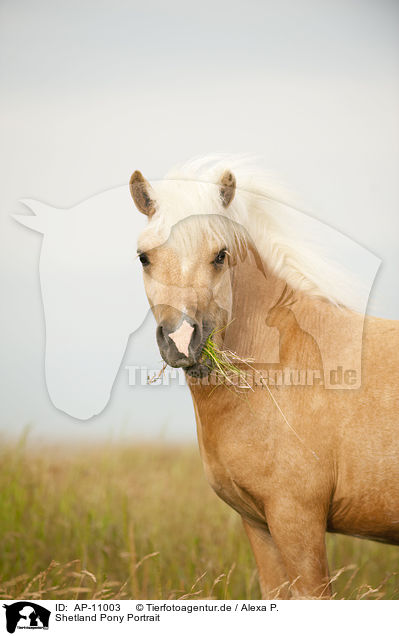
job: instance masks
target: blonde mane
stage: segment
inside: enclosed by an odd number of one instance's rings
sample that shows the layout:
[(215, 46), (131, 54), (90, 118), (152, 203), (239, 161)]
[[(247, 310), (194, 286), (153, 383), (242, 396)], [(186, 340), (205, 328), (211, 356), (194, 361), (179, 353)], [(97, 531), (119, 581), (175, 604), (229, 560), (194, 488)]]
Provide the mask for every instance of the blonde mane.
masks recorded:
[[(192, 249), (199, 249), (195, 242), (196, 228), (201, 229), (201, 236), (217, 237), (228, 246), (234, 238), (244, 244), (251, 240), (266, 265), (292, 288), (313, 296), (325, 299), (337, 305), (357, 308), (362, 292), (360, 282), (337, 262), (326, 257), (316, 228), (323, 225), (297, 209), (288, 196), (266, 173), (255, 166), (246, 158), (231, 156), (208, 156), (194, 159), (169, 171), (163, 180), (150, 182), (158, 209), (139, 238), (139, 245), (146, 250), (167, 240), (173, 227), (174, 238), (183, 241)], [(220, 177), (227, 170), (233, 171), (238, 186), (233, 201), (226, 210), (222, 206), (218, 184)], [(191, 217), (190, 232), (178, 230), (179, 221)]]

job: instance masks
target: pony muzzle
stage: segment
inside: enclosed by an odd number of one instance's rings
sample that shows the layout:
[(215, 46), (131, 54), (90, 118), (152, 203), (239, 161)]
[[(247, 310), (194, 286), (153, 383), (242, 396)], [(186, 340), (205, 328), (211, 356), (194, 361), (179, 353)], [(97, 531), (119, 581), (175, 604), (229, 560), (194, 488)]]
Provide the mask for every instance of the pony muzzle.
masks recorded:
[(157, 342), (163, 359), (169, 366), (176, 367), (189, 367), (195, 364), (198, 360), (201, 354), (204, 343), (204, 330), (202, 325), (187, 316), (183, 316), (177, 325), (171, 325), (164, 322), (159, 324), (156, 331)]

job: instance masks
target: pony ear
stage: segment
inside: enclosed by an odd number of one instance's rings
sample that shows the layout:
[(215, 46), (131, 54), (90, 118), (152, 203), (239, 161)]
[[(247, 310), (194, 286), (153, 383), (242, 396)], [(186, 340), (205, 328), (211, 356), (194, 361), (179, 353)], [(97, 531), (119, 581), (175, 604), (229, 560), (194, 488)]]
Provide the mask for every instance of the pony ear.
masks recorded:
[(151, 196), (152, 190), (150, 185), (143, 176), (140, 171), (136, 170), (132, 175), (129, 182), (130, 193), (136, 206), (140, 212), (150, 217), (155, 213), (156, 209), (155, 202)]
[(223, 173), (220, 179), (219, 183), (220, 189), (220, 195), (222, 202), (223, 207), (227, 208), (233, 200), (235, 194), (236, 186), (236, 181), (235, 177), (232, 172), (228, 170)]
[(49, 227), (50, 223), (54, 221), (55, 214), (57, 210), (54, 208), (38, 201), (30, 199), (21, 199), (19, 202), (25, 205), (35, 213), (35, 216), (16, 214), (11, 215), (17, 222), (26, 227), (44, 234)]

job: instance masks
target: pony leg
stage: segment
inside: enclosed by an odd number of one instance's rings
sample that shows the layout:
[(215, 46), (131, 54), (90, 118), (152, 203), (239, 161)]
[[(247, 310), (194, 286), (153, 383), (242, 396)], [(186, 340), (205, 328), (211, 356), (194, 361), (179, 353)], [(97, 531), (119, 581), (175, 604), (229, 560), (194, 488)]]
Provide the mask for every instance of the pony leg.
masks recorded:
[(262, 599), (284, 599), (289, 598), (289, 580), (280, 554), (273, 540), (268, 531), (251, 525), (243, 519), (243, 524), (252, 548), (257, 566), (259, 575), (259, 580), (261, 589)]
[(317, 505), (311, 506), (301, 506), (297, 502), (284, 500), (284, 507), (277, 505), (275, 509), (267, 510), (267, 520), (271, 535), (278, 549), (291, 584), (290, 587), (293, 598), (331, 598), (331, 591), (325, 541), (325, 520)]

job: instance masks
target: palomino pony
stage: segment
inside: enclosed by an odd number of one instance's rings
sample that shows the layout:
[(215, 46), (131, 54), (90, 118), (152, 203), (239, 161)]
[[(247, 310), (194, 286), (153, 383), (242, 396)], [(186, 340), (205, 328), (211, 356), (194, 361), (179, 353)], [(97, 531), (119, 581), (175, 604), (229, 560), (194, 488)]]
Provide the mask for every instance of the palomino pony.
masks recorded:
[[(364, 316), (348, 306), (352, 291), (347, 293), (341, 284), (333, 286), (330, 268), (300, 245), (296, 248), (273, 211), (270, 197), (261, 179), (249, 171), (221, 162), (211, 166), (201, 162), (188, 164), (155, 185), (150, 185), (137, 170), (130, 179), (130, 190), (136, 206), (150, 221), (138, 240), (138, 254), (143, 266), (145, 289), (158, 326), (156, 335), (161, 355), (168, 365), (184, 368), (195, 407), (199, 444), (206, 475), (215, 492), (241, 515), (257, 563), (263, 597), (328, 598), (331, 594), (324, 532), (330, 531), (399, 544), (399, 474), (398, 371), (399, 323)], [(252, 375), (252, 387), (244, 392), (222, 382), (210, 387), (211, 373), (201, 351), (210, 333), (220, 349), (233, 351), (243, 359)]]

